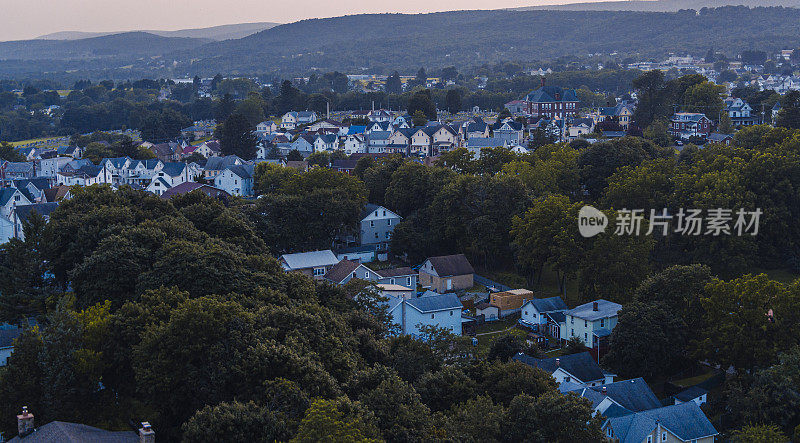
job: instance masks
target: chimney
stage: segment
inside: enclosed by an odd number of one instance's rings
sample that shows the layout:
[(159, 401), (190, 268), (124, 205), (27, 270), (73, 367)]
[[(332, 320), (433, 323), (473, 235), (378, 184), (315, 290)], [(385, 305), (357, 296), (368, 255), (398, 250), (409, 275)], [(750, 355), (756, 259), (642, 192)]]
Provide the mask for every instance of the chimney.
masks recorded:
[(152, 428), (149, 422), (142, 422), (141, 427), (138, 431), (139, 437), (139, 443), (155, 443), (155, 433)]
[(545, 85), (545, 78), (543, 75), (541, 78), (541, 87), (544, 87)]
[(607, 393), (607, 388), (608, 387), (604, 386), (602, 388), (602, 393), (605, 394)]
[(599, 309), (598, 304), (599, 303), (595, 301), (594, 303), (593, 301), (593, 311), (598, 311)]
[(556, 358), (555, 363), (556, 361), (556, 366), (559, 367), (560, 367), (560, 358)]
[(27, 406), (23, 406), (21, 415), (17, 415), (18, 429), (19, 438), (23, 438), (30, 434), (34, 431), (34, 415), (29, 412)]

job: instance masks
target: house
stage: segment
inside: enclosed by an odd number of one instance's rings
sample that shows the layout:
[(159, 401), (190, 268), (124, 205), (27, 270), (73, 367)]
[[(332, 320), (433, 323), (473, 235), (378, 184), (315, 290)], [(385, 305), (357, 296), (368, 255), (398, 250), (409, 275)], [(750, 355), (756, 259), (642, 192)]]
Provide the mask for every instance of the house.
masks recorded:
[(629, 104), (624, 102), (612, 107), (602, 107), (598, 108), (597, 112), (592, 115), (595, 124), (599, 123), (605, 120), (611, 119), (616, 120), (619, 125), (626, 131), (629, 129), (633, 114), (634, 108)]
[(212, 178), (219, 174), (228, 167), (232, 166), (245, 164), (245, 161), (235, 155), (231, 155), (223, 157), (210, 157), (203, 168), (203, 178)]
[(692, 386), (674, 395), (674, 404), (678, 404), (690, 402), (694, 402), (699, 406), (707, 402), (708, 391), (698, 386)]
[(14, 341), (22, 334), (22, 329), (18, 327), (12, 326), (10, 327), (0, 326), (0, 367), (5, 366), (9, 357), (10, 357), (13, 352), (14, 346)]
[(240, 196), (253, 196), (254, 168), (252, 164), (244, 164), (242, 165), (232, 165), (227, 167), (219, 174), (214, 177), (214, 186), (223, 190), (231, 195)]
[(760, 117), (752, 113), (753, 110), (751, 106), (740, 98), (735, 98), (731, 97), (723, 100), (724, 108), (724, 112), (727, 112), (732, 124), (735, 126), (750, 126), (760, 124)]
[(617, 314), (623, 307), (619, 304), (602, 299), (580, 305), (565, 312), (566, 326), (568, 334), (561, 337), (564, 342), (573, 337), (578, 337), (586, 347), (590, 348), (595, 357), (601, 356), (606, 352), (608, 344), (608, 338), (617, 323)]
[(216, 157), (221, 155), (221, 150), (219, 141), (214, 140), (210, 140), (201, 144), (195, 149), (191, 152), (201, 155), (206, 158)]
[(63, 200), (71, 198), (70, 187), (65, 185), (61, 185), (45, 190), (44, 192), (45, 202), (59, 202)]
[(514, 100), (505, 104), (504, 107), (512, 114), (517, 115), (525, 113), (527, 109), (527, 103), (523, 100)]
[(396, 284), (413, 289), (416, 289), (417, 285), (418, 275), (414, 270), (408, 267), (403, 267), (399, 268), (389, 268), (376, 271), (378, 283), (385, 284)]
[(386, 147), (389, 143), (389, 140), (392, 134), (392, 131), (374, 131), (366, 134), (367, 152), (370, 153), (382, 153), (387, 152)]
[(706, 138), (711, 133), (711, 120), (701, 113), (674, 113), (670, 119), (668, 131), (674, 137), (682, 139), (688, 139), (693, 136)]
[(507, 139), (496, 137), (488, 137), (484, 138), (472, 137), (466, 140), (466, 149), (471, 153), (472, 153), (475, 159), (479, 159), (481, 155), (481, 150), (488, 148), (511, 148), (511, 143)]
[(337, 136), (333, 134), (323, 134), (316, 137), (313, 144), (315, 152), (334, 151), (339, 149), (339, 140)]
[(489, 137), (489, 132), (490, 128), (488, 124), (479, 117), (475, 117), (470, 121), (468, 121), (462, 124), (461, 129), (463, 133), (463, 139), (468, 140), (472, 138), (485, 138)]
[(615, 414), (639, 412), (662, 407), (661, 403), (642, 377), (634, 379), (614, 382), (597, 386), (583, 387), (574, 387), (572, 383), (562, 383), (558, 389), (565, 394), (572, 393), (578, 396), (589, 400), (595, 413), (610, 416)]
[(733, 136), (734, 135), (728, 134), (712, 133), (708, 135), (707, 140), (708, 142), (717, 143), (728, 145), (732, 142)]
[(365, 135), (360, 133), (352, 134), (345, 136), (342, 149), (344, 150), (345, 154), (350, 155), (356, 153), (365, 153), (367, 148), (367, 141)]
[(297, 139), (290, 143), (288, 148), (290, 152), (293, 150), (297, 150), (304, 158), (310, 156), (314, 151), (315, 138), (309, 135), (300, 135)]
[(19, 435), (6, 441), (10, 443), (38, 443), (71, 442), (120, 443), (155, 443), (155, 434), (149, 423), (143, 422), (138, 434), (132, 430), (124, 431), (109, 431), (82, 424), (58, 421), (53, 421), (37, 428), (34, 425), (34, 415), (28, 411), (27, 407), (23, 407), (22, 412), (17, 418)]
[(187, 182), (171, 187), (160, 195), (162, 199), (168, 199), (174, 196), (187, 194), (187, 193), (195, 191), (202, 192), (213, 198), (222, 200), (226, 200), (231, 196), (227, 192), (209, 185), (193, 182)]
[(533, 298), (534, 293), (526, 289), (514, 289), (507, 291), (499, 292), (491, 294), (488, 302), (496, 306), (500, 309), (499, 317), (504, 317), (511, 314), (520, 312), (521, 307), (526, 300)]
[(293, 130), (302, 125), (308, 125), (318, 120), (317, 114), (312, 111), (290, 111), (283, 115), (280, 127), (283, 129)]
[(181, 136), (186, 139), (193, 140), (199, 139), (213, 135), (215, 127), (215, 123), (213, 122), (197, 122), (193, 125), (189, 127), (181, 129)]
[(15, 238), (15, 224), (11, 220), (4, 217), (0, 217), (0, 245), (1, 245), (9, 241), (10, 239)]
[(43, 177), (37, 177), (39, 178), (13, 180), (11, 185), (19, 190), (32, 202), (41, 202), (45, 200), (44, 191), (50, 188), (50, 184), (48, 179)]
[(285, 254), (280, 257), (279, 261), (286, 272), (299, 272), (318, 280), (323, 278), (325, 275), (339, 260), (331, 250), (321, 250), (301, 253)]
[(55, 157), (51, 158), (45, 159), (40, 160), (39, 165), (39, 177), (45, 177), (54, 181), (55, 181), (58, 172), (68, 163), (73, 159), (69, 157)]
[(179, 161), (183, 153), (184, 148), (180, 144), (173, 142), (169, 142), (167, 143), (161, 143), (153, 145), (151, 149), (155, 154), (158, 159), (164, 162), (171, 161)]
[(405, 299), (409, 299), (413, 297), (416, 292), (411, 288), (400, 285), (394, 284), (386, 284), (380, 283), (376, 285), (382, 296), (391, 297)]
[(4, 183), (5, 182), (16, 179), (32, 178), (36, 176), (35, 166), (35, 162), (17, 162), (3, 161), (0, 158), (0, 177)]
[(457, 297), (453, 294), (438, 294), (429, 292), (420, 297), (414, 297), (407, 299), (396, 297), (390, 297), (388, 303), (388, 312), (395, 324), (399, 325), (402, 334), (419, 335), (422, 326), (435, 326), (449, 331), (456, 335), (462, 335), (462, 320), (461, 311), (463, 306)]
[(377, 110), (373, 110), (368, 113), (367, 118), (372, 122), (389, 122), (392, 117), (389, 111), (382, 109)]
[(549, 118), (554, 118), (565, 119), (576, 115), (579, 101), (574, 90), (561, 89), (561, 87), (547, 86), (543, 76), (541, 82), (541, 86), (527, 95), (524, 100), (527, 105), (527, 114), (534, 116), (545, 116)]
[(576, 118), (572, 119), (568, 127), (568, 136), (569, 140), (574, 140), (581, 137), (594, 131), (595, 127), (594, 121), (590, 118)]
[(390, 248), (392, 234), (396, 226), (403, 218), (385, 207), (373, 204), (367, 204), (361, 214), (360, 229), (360, 242), (361, 246), (370, 245), (375, 245), (377, 251), (381, 260), (381, 253), (385, 254)]
[(556, 330), (548, 330), (547, 326), (549, 322), (547, 314), (557, 313), (555, 312), (563, 313), (568, 310), (567, 306), (560, 296), (545, 298), (534, 298), (526, 300), (521, 307), (521, 314), (520, 323), (537, 331), (550, 332), (550, 336), (560, 339), (560, 329), (556, 323)]
[(57, 149), (57, 157), (70, 157), (76, 159), (81, 158), (83, 151), (80, 147), (76, 146), (59, 146)]
[(521, 143), (524, 129), (522, 123), (510, 119), (506, 119), (501, 122), (499, 121), (492, 127), (493, 131), (493, 136), (496, 138), (506, 140), (509, 145), (515, 145)]
[(164, 168), (165, 163), (158, 159), (146, 159), (144, 160), (135, 160), (131, 161), (130, 166), (125, 170), (128, 174), (123, 178), (125, 183), (138, 185), (143, 187), (147, 187), (158, 172)]
[(474, 271), (467, 258), (462, 254), (455, 255), (432, 257), (425, 260), (419, 271), (419, 280), (421, 285), (439, 293), (471, 288), (473, 284)]
[(343, 285), (347, 283), (352, 279), (356, 278), (361, 280), (370, 281), (374, 281), (377, 276), (375, 272), (361, 263), (348, 260), (341, 260), (330, 268), (325, 274), (323, 278), (337, 285)]
[(580, 353), (564, 355), (557, 357), (540, 359), (528, 356), (522, 353), (518, 353), (512, 359), (533, 367), (539, 368), (551, 374), (558, 384), (568, 383), (580, 387), (598, 386), (612, 383), (615, 375), (602, 370), (595, 359), (587, 352)]
[(476, 317), (480, 317), (485, 321), (491, 321), (496, 320), (500, 318), (500, 309), (499, 307), (486, 302), (482, 302), (475, 305), (475, 313)]
[(0, 188), (0, 217), (3, 217), (7, 219), (11, 219), (12, 213), (17, 206), (25, 205), (29, 205), (33, 203), (18, 189), (13, 187), (7, 187), (5, 188)]
[(261, 122), (256, 125), (256, 133), (268, 134), (277, 131), (278, 125), (274, 121), (270, 120), (266, 120)]
[(698, 443), (714, 443), (715, 437), (719, 434), (697, 404), (692, 402), (625, 414), (608, 418), (601, 427), (608, 440), (623, 443), (687, 442)]

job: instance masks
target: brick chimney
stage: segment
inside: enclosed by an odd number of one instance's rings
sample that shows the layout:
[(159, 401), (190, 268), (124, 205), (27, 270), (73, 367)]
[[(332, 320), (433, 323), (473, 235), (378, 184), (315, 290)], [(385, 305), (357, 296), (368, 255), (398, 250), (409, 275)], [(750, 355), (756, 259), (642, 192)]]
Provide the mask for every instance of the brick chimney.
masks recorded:
[(149, 422), (142, 422), (141, 427), (138, 431), (139, 437), (139, 443), (155, 443), (155, 433), (152, 428)]
[(594, 301), (596, 302), (593, 302), (593, 311), (598, 311), (599, 309), (598, 302)]
[(27, 406), (23, 406), (21, 415), (17, 415), (18, 428), (18, 432), (20, 439), (30, 434), (34, 431), (34, 415), (28, 411)]
[(607, 393), (607, 388), (608, 387), (604, 386), (602, 388), (602, 393), (605, 394)]

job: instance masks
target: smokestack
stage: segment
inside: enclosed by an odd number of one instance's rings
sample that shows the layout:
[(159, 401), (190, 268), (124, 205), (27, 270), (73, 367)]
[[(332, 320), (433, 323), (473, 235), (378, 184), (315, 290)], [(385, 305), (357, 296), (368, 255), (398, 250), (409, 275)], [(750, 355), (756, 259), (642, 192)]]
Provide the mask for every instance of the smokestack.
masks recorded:
[(560, 358), (556, 358), (555, 363), (556, 361), (556, 366), (559, 367), (560, 367)]
[(598, 304), (599, 303), (595, 301), (594, 303), (593, 301), (593, 311), (598, 311), (599, 309)]
[(17, 415), (18, 429), (19, 438), (23, 438), (30, 434), (35, 430), (34, 425), (34, 415), (28, 411), (27, 406), (23, 406), (21, 415)]
[(139, 436), (139, 443), (155, 443), (155, 433), (152, 428), (149, 422), (142, 422), (141, 427), (138, 432)]

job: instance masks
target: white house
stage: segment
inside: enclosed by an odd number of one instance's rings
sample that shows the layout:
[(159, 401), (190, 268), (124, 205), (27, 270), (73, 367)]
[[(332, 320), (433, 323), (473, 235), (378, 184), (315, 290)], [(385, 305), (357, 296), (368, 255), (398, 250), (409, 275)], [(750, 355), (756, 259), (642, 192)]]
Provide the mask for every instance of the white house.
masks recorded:
[[(558, 295), (553, 297), (538, 299), (531, 299), (524, 302), (521, 308), (521, 315), (520, 322), (525, 325), (532, 327), (538, 331), (543, 329), (549, 322), (546, 314), (557, 312), (563, 312), (567, 311), (567, 306), (563, 300)], [(561, 338), (557, 330), (555, 332), (554, 336)]]
[(401, 334), (419, 335), (421, 326), (435, 326), (449, 331), (456, 335), (462, 335), (462, 318), (461, 314), (462, 304), (454, 294), (439, 294), (428, 291), (423, 296), (409, 299), (404, 299), (397, 297), (390, 297), (388, 302), (388, 310), (393, 322), (400, 326)]
[(346, 154), (349, 155), (356, 153), (365, 153), (367, 146), (366, 139), (364, 134), (351, 134), (344, 137), (343, 149)]
[(226, 168), (214, 178), (214, 186), (227, 192), (232, 195), (243, 196), (249, 196), (253, 195), (253, 165), (247, 164), (242, 165), (233, 165)]
[(519, 353), (513, 357), (513, 360), (539, 368), (551, 374), (555, 380), (560, 385), (568, 383), (574, 387), (585, 387), (598, 386), (613, 383), (615, 374), (609, 373), (602, 370), (596, 361), (589, 352), (583, 352), (579, 353), (564, 355), (556, 357), (541, 359), (535, 358)]
[(576, 307), (565, 312), (566, 322), (566, 336), (561, 339), (566, 341), (572, 337), (579, 337), (585, 346), (594, 349), (599, 349), (601, 340), (607, 338), (617, 323), (617, 313), (623, 307), (619, 304), (600, 299)]
[(693, 402), (700, 406), (707, 402), (707, 397), (708, 391), (700, 387), (696, 386), (692, 386), (674, 395), (674, 404), (678, 404), (682, 403)]
[(313, 123), (318, 119), (317, 114), (312, 111), (290, 111), (283, 115), (281, 122), (281, 128), (290, 130), (295, 129), (299, 126)]
[(339, 146), (339, 142), (337, 136), (333, 134), (323, 134), (316, 137), (313, 144), (315, 152), (332, 151), (338, 150)]

